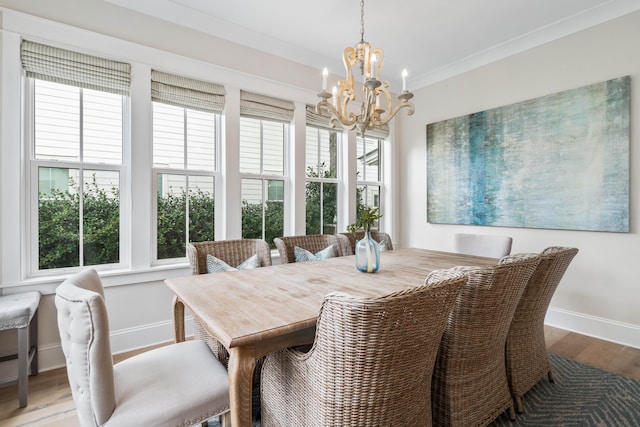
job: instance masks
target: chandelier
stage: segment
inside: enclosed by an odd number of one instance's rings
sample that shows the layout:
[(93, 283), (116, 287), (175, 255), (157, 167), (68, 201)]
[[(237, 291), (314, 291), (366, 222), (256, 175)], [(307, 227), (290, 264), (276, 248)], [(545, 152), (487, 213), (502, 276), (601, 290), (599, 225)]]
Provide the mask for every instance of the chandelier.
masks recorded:
[[(384, 52), (379, 48), (372, 49), (370, 44), (364, 40), (364, 0), (361, 0), (361, 40), (353, 47), (348, 47), (344, 50), (343, 59), (346, 71), (346, 78), (338, 81), (338, 87), (334, 86), (331, 94), (327, 90), (328, 69), (324, 67), (322, 91), (317, 96), (322, 99), (316, 106), (317, 114), (329, 113), (330, 118), (329, 123), (332, 128), (340, 124), (346, 129), (351, 130), (357, 128), (359, 135), (363, 137), (366, 131), (379, 128), (387, 123), (403, 108), (408, 108), (408, 116), (414, 113), (414, 105), (408, 101), (413, 97), (412, 93), (406, 90), (407, 70), (402, 71), (402, 91), (398, 96), (398, 103), (394, 107), (391, 95), (388, 89), (389, 83), (380, 79), (380, 73), (384, 59)], [(353, 69), (356, 65), (360, 65), (360, 71), (363, 77), (362, 89), (359, 94), (364, 96), (362, 100), (357, 97)], [(361, 106), (358, 114), (349, 108), (352, 101)]]

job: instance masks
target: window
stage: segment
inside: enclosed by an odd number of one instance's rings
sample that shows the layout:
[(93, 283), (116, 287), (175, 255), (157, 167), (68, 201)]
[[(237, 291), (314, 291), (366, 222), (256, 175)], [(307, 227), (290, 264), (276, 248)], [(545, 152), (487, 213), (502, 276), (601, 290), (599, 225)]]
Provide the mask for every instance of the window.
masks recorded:
[(363, 208), (371, 208), (376, 207), (381, 208), (380, 204), (382, 184), (382, 161), (381, 157), (382, 149), (382, 139), (366, 137), (365, 138), (357, 137), (357, 188), (356, 192), (357, 200), (357, 216)]
[(219, 133), (220, 113), (224, 106), (224, 88), (220, 85), (165, 73), (152, 70), (153, 140), (153, 171), (155, 179), (156, 209), (155, 239), (156, 259), (163, 260), (186, 257), (186, 242), (215, 240), (215, 192), (218, 169), (217, 156)]
[(337, 198), (338, 180), (337, 168), (338, 162), (338, 135), (336, 131), (307, 126), (306, 133), (306, 234), (335, 234), (337, 225), (338, 196)]
[(244, 117), (240, 118), (240, 171), (242, 175), (242, 238), (264, 239), (273, 246), (273, 238), (283, 236), (284, 226), (284, 155), (285, 139), (288, 132), (288, 125), (283, 123)]
[(30, 243), (29, 269), (31, 273), (86, 266), (120, 265), (123, 261), (125, 235), (123, 231), (122, 189), (126, 193), (124, 151), (127, 110), (130, 81), (130, 65), (23, 40), (21, 46), (21, 62), (26, 75), (25, 121), (26, 147), (26, 167), (29, 171), (29, 197), (31, 217), (28, 228)]
[(32, 194), (37, 195), (37, 230), (33, 234), (37, 239), (37, 270), (120, 263), (120, 193), (123, 164), (123, 96), (114, 94), (31, 78), (33, 126), (33, 142), (31, 152)]
[(214, 114), (153, 102), (153, 163), (156, 180), (156, 208), (157, 220), (156, 225), (157, 259), (163, 259), (185, 257), (185, 242), (214, 240), (214, 215), (216, 156), (216, 125), (218, 117)]
[(293, 118), (294, 105), (292, 102), (245, 91), (240, 92), (240, 145), (239, 149), (241, 182), (242, 212), (242, 238), (264, 239), (274, 248), (273, 238), (284, 235), (285, 207), (285, 152), (287, 148), (289, 129), (289, 124)]

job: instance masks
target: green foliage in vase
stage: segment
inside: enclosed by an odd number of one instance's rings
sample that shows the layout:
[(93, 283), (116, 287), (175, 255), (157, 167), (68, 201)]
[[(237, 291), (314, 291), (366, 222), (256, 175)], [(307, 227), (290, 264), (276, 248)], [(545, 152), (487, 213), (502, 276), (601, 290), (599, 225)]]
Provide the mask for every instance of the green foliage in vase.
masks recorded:
[(370, 208), (364, 207), (359, 210), (357, 220), (347, 226), (347, 231), (348, 231), (354, 234), (359, 230), (370, 231), (372, 225), (373, 225), (383, 216), (379, 212), (379, 207)]

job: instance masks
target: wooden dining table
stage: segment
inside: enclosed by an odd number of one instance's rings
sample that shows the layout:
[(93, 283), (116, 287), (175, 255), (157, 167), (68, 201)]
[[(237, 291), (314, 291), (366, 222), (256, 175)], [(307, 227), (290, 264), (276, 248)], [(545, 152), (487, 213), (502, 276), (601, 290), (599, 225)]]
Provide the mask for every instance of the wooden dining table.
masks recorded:
[(234, 427), (250, 427), (252, 422), (252, 381), (256, 360), (271, 352), (297, 345), (313, 343), (316, 321), (324, 296), (332, 292), (341, 292), (364, 297), (375, 297), (422, 284), (429, 272), (459, 265), (484, 266), (497, 264), (498, 259), (414, 248), (405, 248), (381, 252), (380, 269), (375, 274), (363, 273), (357, 270), (354, 255), (309, 262), (284, 264), (248, 270), (241, 270), (222, 273), (194, 275), (164, 280), (167, 285), (195, 318), (199, 319), (205, 329), (227, 349), (230, 355), (228, 369), (229, 378), (231, 422)]

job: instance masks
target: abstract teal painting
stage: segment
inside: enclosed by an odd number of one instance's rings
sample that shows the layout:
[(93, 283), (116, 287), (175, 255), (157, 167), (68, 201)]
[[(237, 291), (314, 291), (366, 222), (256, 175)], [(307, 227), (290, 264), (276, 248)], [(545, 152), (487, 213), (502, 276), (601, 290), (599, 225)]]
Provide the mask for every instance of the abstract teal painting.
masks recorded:
[(623, 77), (427, 125), (427, 222), (433, 223), (618, 232), (629, 232), (629, 128), (630, 76)]

